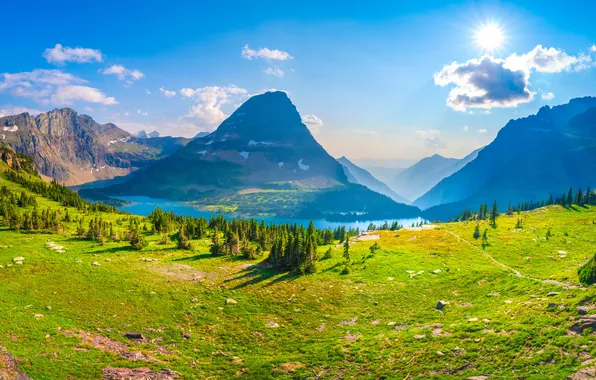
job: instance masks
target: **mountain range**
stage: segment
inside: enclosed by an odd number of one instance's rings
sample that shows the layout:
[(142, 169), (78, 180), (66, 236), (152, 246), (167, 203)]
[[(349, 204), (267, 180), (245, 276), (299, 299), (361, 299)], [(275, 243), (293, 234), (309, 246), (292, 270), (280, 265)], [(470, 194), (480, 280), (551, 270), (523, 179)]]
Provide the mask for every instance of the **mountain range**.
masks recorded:
[(68, 185), (73, 185), (125, 175), (151, 162), (171, 153), (191, 139), (166, 137), (148, 138), (139, 138), (121, 129), (112, 123), (102, 124), (96, 122), (90, 117), (68, 108), (63, 108), (33, 116), (27, 113), (0, 118), (0, 144), (9, 146), (17, 152), (32, 157), (40, 174), (47, 179), (55, 179)]
[(431, 189), (443, 179), (458, 171), (468, 163), (474, 160), (478, 156), (479, 148), (461, 159), (451, 158), (447, 158), (437, 154), (430, 157), (426, 157), (410, 167), (398, 172), (389, 183), (393, 190), (402, 195), (411, 202), (423, 195)]
[(514, 205), (524, 201), (547, 200), (550, 195), (559, 196), (570, 188), (585, 188), (596, 183), (596, 97), (574, 98), (567, 104), (553, 107), (543, 106), (536, 115), (509, 121), (505, 127), (500, 130), (494, 141), (479, 152), (477, 158), (452, 175), (444, 179), (428, 192), (414, 202), (414, 205), (426, 210), (425, 215), (431, 219), (445, 219), (453, 217), (465, 209), (477, 209), (480, 203), (491, 203), (496, 200), (502, 211), (510, 203)]
[(277, 91), (254, 96), (245, 102), (214, 131), (208, 135), (195, 139), (169, 156), (137, 172), (123, 183), (106, 188), (105, 192), (116, 195), (145, 195), (153, 197), (192, 201), (198, 206), (211, 210), (225, 210), (248, 214), (262, 213), (292, 216), (366, 215), (370, 217), (395, 216), (416, 216), (420, 212), (416, 208), (397, 203), (386, 196), (372, 191), (362, 185), (350, 183), (341, 165), (323, 149), (303, 123), (297, 110), (285, 93)]
[(349, 182), (359, 184), (364, 186), (375, 192), (385, 195), (399, 203), (409, 204), (412, 203), (392, 190), (383, 182), (374, 177), (371, 173), (353, 163), (344, 156), (336, 160), (342, 165)]

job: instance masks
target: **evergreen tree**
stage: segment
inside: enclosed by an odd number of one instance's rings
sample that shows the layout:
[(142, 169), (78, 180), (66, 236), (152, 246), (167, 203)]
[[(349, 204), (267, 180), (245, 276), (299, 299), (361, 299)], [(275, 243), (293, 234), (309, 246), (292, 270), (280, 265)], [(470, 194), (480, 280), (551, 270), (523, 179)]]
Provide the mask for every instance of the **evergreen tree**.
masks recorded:
[(473, 234), (473, 238), (476, 239), (480, 238), (480, 229), (479, 224), (476, 224), (475, 229)]
[(352, 260), (350, 260), (349, 245), (349, 238), (347, 234), (345, 235), (345, 239), (343, 247), (343, 256), (346, 262), (348, 263)]

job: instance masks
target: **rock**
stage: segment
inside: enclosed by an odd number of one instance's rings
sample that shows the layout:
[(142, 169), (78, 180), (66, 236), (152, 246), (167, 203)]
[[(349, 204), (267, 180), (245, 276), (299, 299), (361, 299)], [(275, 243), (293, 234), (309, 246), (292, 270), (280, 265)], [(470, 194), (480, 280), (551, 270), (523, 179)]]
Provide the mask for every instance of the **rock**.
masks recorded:
[(437, 270), (433, 270), (432, 273), (437, 274), (442, 272), (442, 270), (440, 269), (435, 269)]
[(577, 313), (581, 315), (587, 315), (590, 309), (586, 307), (578, 307), (577, 309)]
[(124, 333), (124, 337), (125, 337), (132, 340), (144, 340), (145, 338), (141, 333), (137, 332), (126, 332)]
[(112, 260), (110, 258), (106, 258), (105, 260), (106, 262), (110, 262)]
[(51, 306), (46, 306), (46, 308), (47, 310), (51, 310), (52, 309)]
[(547, 297), (552, 297), (560, 294), (560, 292), (549, 292), (548, 294), (547, 292)]
[(567, 377), (567, 380), (581, 380), (596, 379), (596, 367), (587, 367), (589, 368), (585, 368), (581, 369), (577, 372)]
[(483, 375), (479, 376), (472, 376), (467, 378), (467, 380), (487, 380), (488, 378), (488, 376), (484, 376)]
[(13, 258), (13, 260), (14, 262), (21, 261), (21, 262), (25, 260), (25, 258), (23, 257), (17, 257)]
[(39, 319), (43, 318), (45, 316), (42, 314), (36, 314), (35, 313), (34, 318)]
[(22, 372), (18, 368), (18, 362), (5, 348), (0, 345), (0, 379), (13, 380), (31, 380), (31, 378)]
[(236, 304), (239, 302), (231, 298), (228, 298), (225, 303), (228, 304)]
[(438, 310), (443, 310), (443, 309), (448, 303), (445, 301), (442, 300), (438, 302), (436, 308)]
[(345, 320), (339, 323), (339, 326), (353, 326), (357, 324), (358, 319), (359, 318), (355, 317), (347, 320)]
[(92, 265), (95, 266), (100, 266), (100, 263), (98, 262), (93, 262)]
[(474, 318), (468, 318), (467, 321), (469, 322), (473, 322), (478, 321), (478, 318), (472, 317)]
[(191, 337), (192, 336), (188, 333), (184, 333), (183, 336), (184, 339), (190, 339)]
[(103, 379), (108, 380), (172, 380), (181, 377), (179, 373), (165, 368), (158, 371), (153, 371), (149, 368), (113, 368), (109, 366), (103, 369)]
[(269, 321), (266, 325), (266, 327), (272, 328), (276, 328), (279, 327), (279, 324), (273, 321)]
[(14, 264), (17, 265), (21, 265), (24, 263), (21, 261), (15, 261)]
[(589, 328), (591, 328), (593, 331), (596, 330), (596, 315), (586, 315), (581, 317), (580, 317), (578, 321), (572, 325), (571, 330), (577, 333), (581, 334), (585, 330)]
[(415, 339), (419, 340), (422, 339), (426, 338), (426, 335), (425, 334), (421, 334), (419, 335), (415, 335), (414, 338)]

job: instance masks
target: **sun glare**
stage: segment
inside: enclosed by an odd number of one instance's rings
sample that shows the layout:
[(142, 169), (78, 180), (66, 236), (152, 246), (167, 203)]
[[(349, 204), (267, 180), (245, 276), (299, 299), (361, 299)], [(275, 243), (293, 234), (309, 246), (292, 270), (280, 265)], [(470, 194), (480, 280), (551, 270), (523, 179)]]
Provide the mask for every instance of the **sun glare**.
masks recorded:
[(504, 41), (504, 36), (503, 31), (499, 25), (494, 23), (488, 23), (480, 26), (477, 30), (475, 34), (475, 38), (476, 42), (482, 49), (490, 51), (497, 49), (501, 47)]

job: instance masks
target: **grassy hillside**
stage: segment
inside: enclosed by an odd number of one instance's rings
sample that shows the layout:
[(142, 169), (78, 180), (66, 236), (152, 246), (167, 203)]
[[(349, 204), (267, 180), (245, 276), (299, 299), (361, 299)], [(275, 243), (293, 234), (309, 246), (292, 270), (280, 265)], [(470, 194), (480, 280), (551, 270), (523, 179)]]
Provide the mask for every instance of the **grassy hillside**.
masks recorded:
[[(128, 242), (109, 241), (104, 245), (74, 236), (78, 223), (62, 222), (62, 232), (19, 232), (0, 226), (0, 316), (0, 343), (18, 359), (20, 369), (36, 379), (100, 378), (107, 367), (126, 368), (148, 367), (157, 372), (166, 368), (186, 378), (345, 378), (466, 378), (472, 376), (544, 378), (560, 379), (575, 372), (596, 354), (595, 336), (589, 328), (578, 334), (571, 329), (580, 317), (576, 308), (596, 307), (596, 289), (579, 285), (576, 268), (594, 255), (596, 208), (568, 208), (553, 206), (518, 215), (498, 217), (496, 229), (481, 221), (480, 231), (487, 229), (487, 244), (472, 238), (476, 223), (441, 224), (432, 229), (413, 228), (408, 230), (375, 232), (381, 239), (353, 241), (349, 274), (340, 274), (345, 267), (342, 246), (319, 246), (319, 258), (331, 247), (331, 258), (318, 260), (316, 274), (301, 276), (279, 272), (262, 263), (265, 254), (254, 261), (233, 256), (212, 257), (209, 252), (210, 239), (193, 240), (194, 250), (176, 250), (176, 242), (159, 246), (160, 235), (145, 234), (150, 244), (141, 251), (132, 251)], [(97, 216), (112, 222), (118, 234), (124, 232), (129, 216), (67, 209), (72, 220)], [(66, 211), (62, 205), (35, 195), (39, 209)], [(2, 177), (0, 185), (12, 191), (30, 193)], [(135, 340), (124, 337), (125, 332), (142, 333), (143, 339)], [(375, 241), (382, 247), (371, 255), (369, 248)], [(447, 302), (442, 311), (436, 309), (438, 301)], [(523, 220), (523, 229), (515, 229), (519, 217)], [(137, 217), (141, 224), (150, 224), (145, 218)], [(22, 264), (15, 264), (16, 257), (23, 257)]]

